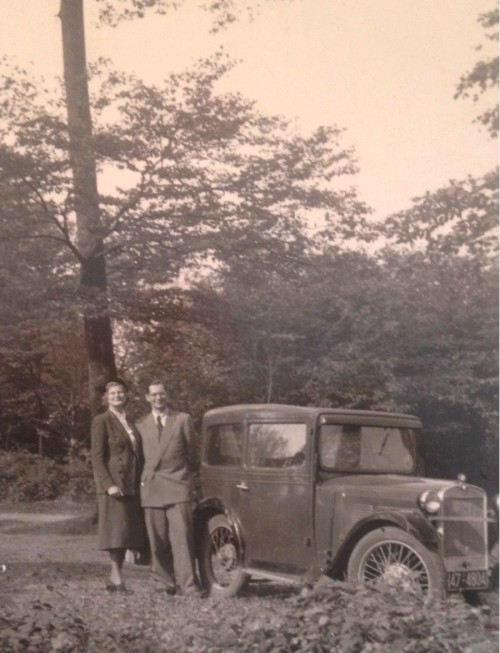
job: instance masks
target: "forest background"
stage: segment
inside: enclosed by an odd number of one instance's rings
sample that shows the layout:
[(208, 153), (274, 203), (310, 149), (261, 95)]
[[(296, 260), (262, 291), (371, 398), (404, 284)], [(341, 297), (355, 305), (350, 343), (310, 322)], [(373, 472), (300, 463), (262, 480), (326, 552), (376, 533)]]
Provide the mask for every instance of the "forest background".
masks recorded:
[[(237, 64), (221, 49), (160, 81), (145, 80), (130, 71), (115, 70), (110, 60), (91, 60), (88, 67), (92, 131), (87, 143), (100, 188), (92, 213), (84, 210), (75, 180), (75, 148), (68, 108), (68, 71), (60, 82), (40, 78), (38, 70), (4, 58), (0, 80), (0, 187), (3, 201), (0, 210), (0, 445), (5, 462), (16, 452), (27, 452), (70, 469), (88, 470), (89, 423), (98, 406), (102, 382), (118, 374), (131, 385), (131, 411), (135, 416), (144, 411), (145, 382), (152, 377), (165, 377), (175, 406), (192, 414), (199, 424), (203, 411), (215, 406), (247, 402), (276, 402), (404, 411), (420, 415), (426, 427), (426, 454), (430, 474), (452, 478), (460, 471), (493, 494), (498, 485), (498, 169), (470, 175), (430, 188), (401, 210), (383, 216), (364, 201), (356, 154), (345, 129), (334, 124), (305, 128), (292, 119), (264, 111), (258, 102), (224, 86)], [(483, 41), (475, 61), (450, 90), (450, 98), (474, 104), (478, 139), (487, 144), (498, 135), (498, 9), (493, 7), (478, 14)], [(120, 32), (125, 18), (141, 24), (141, 15), (166, 10), (157, 20), (175, 20), (177, 10), (166, 0), (95, 0), (86, 4), (100, 12), (101, 29)], [(271, 4), (285, 12), (285, 2), (225, 2), (205, 3), (216, 34)], [(3, 488), (14, 468), (2, 467)], [(397, 96), (386, 112), (399, 111)]]

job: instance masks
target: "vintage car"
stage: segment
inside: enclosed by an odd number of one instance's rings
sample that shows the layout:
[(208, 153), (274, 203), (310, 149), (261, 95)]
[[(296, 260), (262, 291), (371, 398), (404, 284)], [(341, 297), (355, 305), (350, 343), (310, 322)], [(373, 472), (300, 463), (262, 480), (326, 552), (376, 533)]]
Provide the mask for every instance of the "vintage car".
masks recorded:
[(199, 543), (198, 559), (202, 583), (213, 595), (234, 596), (251, 577), (312, 584), (323, 575), (356, 583), (386, 583), (442, 596), (449, 592), (489, 588), (487, 519), (487, 498), (483, 489), (466, 483), (462, 476), (456, 481), (419, 477), (418, 439), (422, 424), (417, 417), (395, 413), (271, 404), (229, 406), (208, 411), (203, 418), (200, 478), (202, 496), (195, 514)]

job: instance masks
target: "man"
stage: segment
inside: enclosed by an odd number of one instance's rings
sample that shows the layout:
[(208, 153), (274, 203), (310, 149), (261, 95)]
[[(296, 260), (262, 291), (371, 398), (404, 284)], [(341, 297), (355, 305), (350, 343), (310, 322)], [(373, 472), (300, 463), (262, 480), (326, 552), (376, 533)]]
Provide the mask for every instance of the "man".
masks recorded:
[(192, 476), (195, 470), (194, 426), (189, 414), (173, 411), (168, 404), (169, 400), (164, 382), (154, 381), (149, 384), (146, 399), (151, 406), (151, 412), (137, 422), (136, 426), (142, 438), (145, 462), (141, 480), (141, 503), (145, 510), (146, 527), (151, 549), (153, 574), (164, 584), (167, 594), (201, 595), (196, 581), (192, 515)]

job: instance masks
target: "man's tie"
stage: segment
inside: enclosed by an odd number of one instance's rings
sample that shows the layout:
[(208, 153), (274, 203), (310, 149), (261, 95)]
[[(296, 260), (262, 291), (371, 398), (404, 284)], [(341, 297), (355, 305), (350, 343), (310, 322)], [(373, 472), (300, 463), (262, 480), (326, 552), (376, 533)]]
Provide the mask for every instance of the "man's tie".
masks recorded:
[(158, 431), (158, 438), (160, 439), (162, 433), (163, 427), (162, 423), (161, 416), (157, 416), (156, 420)]

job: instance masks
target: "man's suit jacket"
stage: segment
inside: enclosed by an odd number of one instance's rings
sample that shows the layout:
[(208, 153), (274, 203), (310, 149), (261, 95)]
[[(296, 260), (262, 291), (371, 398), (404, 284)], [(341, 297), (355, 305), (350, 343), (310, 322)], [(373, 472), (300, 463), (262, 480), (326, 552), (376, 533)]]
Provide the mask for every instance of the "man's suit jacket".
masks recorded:
[(95, 417), (92, 423), (91, 434), (91, 457), (97, 494), (103, 494), (113, 485), (118, 486), (126, 496), (135, 496), (139, 494), (140, 476), (144, 461), (140, 435), (132, 424), (130, 425), (134, 432), (136, 444), (135, 451), (128, 434), (120, 421), (111, 411), (107, 410), (106, 412)]
[(192, 475), (195, 470), (195, 449), (194, 445), (195, 433), (191, 417), (185, 413), (171, 411), (168, 415), (160, 435), (152, 413), (148, 414), (137, 422), (136, 426), (141, 436), (144, 452), (145, 462), (141, 480), (141, 502), (143, 507), (161, 507), (178, 503), (192, 501)]

